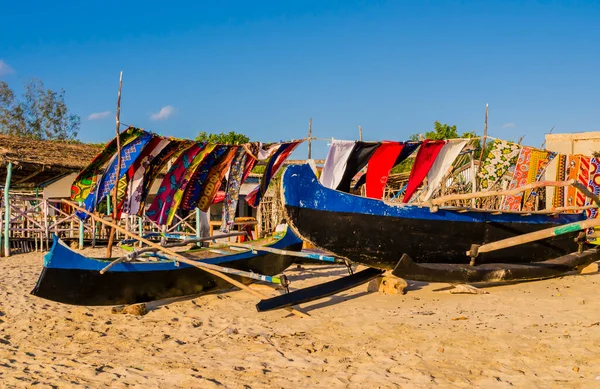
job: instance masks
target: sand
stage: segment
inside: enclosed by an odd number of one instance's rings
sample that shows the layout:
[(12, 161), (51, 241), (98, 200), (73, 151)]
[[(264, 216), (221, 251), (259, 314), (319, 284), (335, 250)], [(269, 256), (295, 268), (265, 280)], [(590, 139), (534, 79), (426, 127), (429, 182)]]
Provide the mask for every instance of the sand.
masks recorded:
[[(256, 313), (254, 296), (236, 289), (161, 306), (142, 317), (111, 313), (110, 307), (80, 307), (58, 304), (29, 295), (41, 268), (42, 258), (38, 252), (0, 259), (0, 387), (151, 388), (424, 388), (463, 387), (503, 388), (512, 387), (600, 388), (600, 275), (595, 274), (489, 288), (489, 294), (457, 295), (437, 290), (448, 285), (412, 283), (407, 295), (385, 295), (368, 292), (365, 285), (333, 297), (303, 305), (313, 318), (300, 319), (283, 311)], [(303, 270), (289, 269), (293, 289), (345, 275), (345, 268), (329, 266), (304, 266)], [(268, 286), (254, 286), (266, 293), (275, 294)]]

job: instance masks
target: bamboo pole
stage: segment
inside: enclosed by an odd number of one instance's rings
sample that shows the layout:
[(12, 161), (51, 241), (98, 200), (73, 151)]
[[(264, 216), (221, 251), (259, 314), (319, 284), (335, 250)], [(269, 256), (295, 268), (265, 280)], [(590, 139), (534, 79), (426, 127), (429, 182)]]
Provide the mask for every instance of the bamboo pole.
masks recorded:
[(600, 218), (596, 219), (589, 219), (584, 221), (571, 223), (559, 226), (560, 227), (553, 227), (497, 241), (481, 245), (473, 245), (471, 250), (467, 251), (467, 255), (472, 257), (477, 257), (478, 254), (490, 252), (531, 242), (556, 236), (600, 226)]
[[(118, 195), (118, 190), (120, 177), (121, 163), (121, 154), (120, 131), (120, 105), (121, 101), (122, 79), (123, 72), (121, 70), (120, 77), (117, 103), (116, 120), (116, 130), (117, 152), (116, 180), (114, 189), (113, 204), (112, 217), (114, 222), (118, 223), (117, 219)], [(107, 249), (107, 257), (111, 258), (112, 254), (112, 248), (114, 241), (115, 229), (111, 227)]]
[[(69, 204), (75, 209), (88, 215), (95, 220), (119, 231), (125, 235), (137, 240), (149, 246), (164, 252), (175, 258), (180, 262), (185, 263), (203, 270), (230, 283), (239, 288), (248, 292), (261, 299), (268, 297), (219, 271), (220, 266), (210, 264), (191, 260), (170, 249), (138, 236), (135, 234), (126, 230), (115, 223), (103, 219), (90, 212), (85, 209), (78, 206), (69, 200), (61, 199), (62, 202)], [(310, 315), (293, 308), (289, 308), (288, 311), (302, 318), (310, 317)]]
[(4, 224), (4, 253), (6, 257), (10, 257), (10, 240), (9, 235), (11, 214), (10, 210), (10, 206), (9, 193), (12, 174), (12, 168), (13, 166), (11, 162), (8, 162), (6, 169), (7, 169), (5, 185), (4, 190), (4, 204), (5, 208), (4, 217), (5, 217)]
[(363, 133), (362, 128), (359, 124), (358, 128), (359, 132), (359, 140), (362, 141), (363, 139)]
[[(481, 163), (485, 152), (487, 139), (488, 127), (488, 118), (489, 106), (490, 105), (486, 104), (485, 116), (484, 129), (484, 134), (482, 140), (482, 147), (478, 162), (478, 166), (481, 166)], [(476, 192), (477, 188), (475, 188)]]

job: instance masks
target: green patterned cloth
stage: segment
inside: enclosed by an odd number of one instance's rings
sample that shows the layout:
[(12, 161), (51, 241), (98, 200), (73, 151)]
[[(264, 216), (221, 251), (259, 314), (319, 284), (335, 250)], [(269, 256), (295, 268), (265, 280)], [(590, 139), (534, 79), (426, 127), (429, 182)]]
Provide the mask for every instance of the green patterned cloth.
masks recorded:
[(483, 160), (477, 175), (479, 180), (479, 186), (480, 190), (490, 190), (506, 173), (512, 165), (515, 165), (521, 148), (521, 146), (515, 143), (502, 140), (495, 140), (493, 143), (485, 160)]

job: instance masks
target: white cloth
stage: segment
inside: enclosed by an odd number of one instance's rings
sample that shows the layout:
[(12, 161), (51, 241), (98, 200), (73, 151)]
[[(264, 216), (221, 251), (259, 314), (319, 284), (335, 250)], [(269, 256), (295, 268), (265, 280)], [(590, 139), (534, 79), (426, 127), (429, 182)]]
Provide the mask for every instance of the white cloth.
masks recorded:
[(339, 184), (344, 174), (349, 156), (356, 142), (354, 141), (333, 140), (327, 156), (324, 165), (320, 179), (322, 185), (328, 188), (335, 189)]
[(427, 175), (428, 184), (427, 191), (423, 197), (423, 201), (427, 201), (430, 198), (441, 183), (442, 179), (447, 175), (452, 164), (456, 159), (462, 150), (468, 142), (467, 140), (449, 140), (442, 148)]

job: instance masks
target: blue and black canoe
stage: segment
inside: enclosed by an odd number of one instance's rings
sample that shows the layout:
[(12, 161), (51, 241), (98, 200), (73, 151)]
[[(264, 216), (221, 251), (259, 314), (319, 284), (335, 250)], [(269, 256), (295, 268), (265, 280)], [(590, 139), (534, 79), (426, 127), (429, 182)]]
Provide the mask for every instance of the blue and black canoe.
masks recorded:
[(404, 204), (397, 205), (378, 200), (358, 196), (322, 187), (309, 165), (292, 165), (287, 168), (282, 179), (282, 198), (289, 225), (298, 236), (320, 248), (357, 263), (378, 269), (391, 270), (399, 266), (398, 273), (412, 273), (412, 279), (454, 281), (485, 280), (492, 272), (513, 267), (519, 272), (529, 269), (521, 276), (534, 278), (541, 273), (535, 269), (551, 267), (555, 273), (570, 270), (576, 265), (598, 259), (598, 251), (594, 249), (586, 250), (585, 261), (577, 252), (579, 247), (575, 240), (579, 231), (483, 254), (477, 257), (477, 266), (469, 266), (470, 259), (466, 254), (473, 244), (482, 244), (583, 220), (584, 214), (536, 214), (502, 213), (478, 210), (463, 211), (440, 208), (433, 213), (430, 208)]
[[(76, 305), (105, 305), (130, 304), (202, 293), (229, 287), (229, 283), (204, 271), (190, 265), (169, 260), (164, 260), (149, 262), (119, 262), (101, 276), (100, 271), (114, 259), (104, 259), (90, 258), (73, 251), (55, 235), (51, 250), (44, 256), (44, 266), (32, 295), (58, 302)], [(236, 251), (226, 246), (197, 249), (181, 252), (186, 257), (210, 264), (272, 276), (279, 274), (293, 263), (295, 257), (260, 251), (260, 247), (265, 246), (277, 249), (299, 251), (302, 247), (302, 241), (289, 230), (279, 239), (271, 238), (253, 242), (259, 251)], [(231, 276), (246, 284), (254, 281), (245, 277)]]

